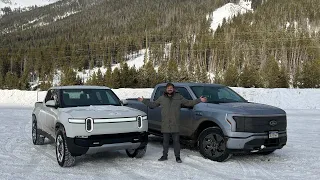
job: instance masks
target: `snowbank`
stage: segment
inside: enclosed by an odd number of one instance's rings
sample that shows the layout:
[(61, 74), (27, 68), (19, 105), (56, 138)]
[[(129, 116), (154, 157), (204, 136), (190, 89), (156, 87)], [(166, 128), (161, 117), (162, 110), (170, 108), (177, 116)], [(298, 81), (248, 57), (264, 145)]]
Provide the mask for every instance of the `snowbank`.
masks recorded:
[[(267, 104), (285, 109), (320, 109), (320, 89), (271, 89), (253, 88), (249, 89), (243, 88), (232, 88), (246, 99), (252, 102)], [(44, 99), (46, 92), (27, 91), (11, 90), (0, 90), (0, 106), (21, 106), (32, 107), (36, 101), (41, 101)], [(151, 96), (153, 89), (149, 88), (150, 89), (114, 89), (114, 92), (118, 95), (120, 99), (132, 98), (136, 98), (142, 96), (148, 98)]]

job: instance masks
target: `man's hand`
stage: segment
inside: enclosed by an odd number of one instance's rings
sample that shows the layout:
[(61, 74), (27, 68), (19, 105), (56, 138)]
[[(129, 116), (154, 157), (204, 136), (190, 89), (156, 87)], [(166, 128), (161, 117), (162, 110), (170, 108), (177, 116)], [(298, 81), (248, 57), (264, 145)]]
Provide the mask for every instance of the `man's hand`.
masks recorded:
[(138, 101), (142, 102), (144, 99), (143, 97), (139, 98), (141, 97), (138, 97)]
[(207, 102), (207, 98), (202, 96), (200, 98), (201, 102)]

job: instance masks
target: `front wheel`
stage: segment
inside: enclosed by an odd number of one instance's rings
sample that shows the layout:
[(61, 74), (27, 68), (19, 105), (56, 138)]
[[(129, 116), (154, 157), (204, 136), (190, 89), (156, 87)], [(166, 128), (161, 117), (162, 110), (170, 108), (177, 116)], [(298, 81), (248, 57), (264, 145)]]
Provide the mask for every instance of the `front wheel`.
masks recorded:
[(72, 156), (68, 149), (66, 141), (66, 137), (63, 129), (59, 129), (57, 132), (56, 141), (56, 156), (58, 163), (61, 167), (70, 167), (74, 165), (75, 163), (75, 156)]
[(141, 158), (145, 155), (147, 148), (147, 146), (144, 147), (136, 149), (127, 149), (126, 152), (129, 157), (134, 158)]
[(226, 140), (225, 140), (223, 132), (218, 128), (214, 127), (210, 127), (202, 131), (199, 136), (198, 140), (199, 150), (202, 156), (211, 160), (221, 162), (225, 161), (231, 157), (231, 153), (230, 155), (226, 147)]

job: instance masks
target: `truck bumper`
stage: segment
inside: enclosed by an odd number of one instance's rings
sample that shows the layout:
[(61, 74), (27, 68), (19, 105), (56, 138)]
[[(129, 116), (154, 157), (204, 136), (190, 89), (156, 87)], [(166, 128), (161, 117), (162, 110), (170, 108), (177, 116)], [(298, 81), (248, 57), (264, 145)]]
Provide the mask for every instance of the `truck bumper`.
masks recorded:
[(235, 153), (238, 152), (240, 153), (245, 152), (257, 152), (270, 151), (283, 148), (286, 144), (287, 140), (287, 133), (285, 132), (280, 134), (279, 133), (279, 138), (274, 139), (270, 139), (269, 140), (268, 135), (262, 135), (252, 136), (245, 138), (241, 138), (229, 137), (227, 141), (227, 147), (230, 151)]
[(70, 153), (74, 156), (79, 156), (85, 154), (94, 154), (100, 152), (117, 150), (132, 149), (144, 148), (147, 145), (148, 141), (148, 133), (146, 132), (135, 132), (133, 133), (114, 134), (102, 135), (98, 135), (88, 136), (88, 138), (79, 137), (71, 138), (67, 137), (66, 142), (67, 140), (67, 146)]

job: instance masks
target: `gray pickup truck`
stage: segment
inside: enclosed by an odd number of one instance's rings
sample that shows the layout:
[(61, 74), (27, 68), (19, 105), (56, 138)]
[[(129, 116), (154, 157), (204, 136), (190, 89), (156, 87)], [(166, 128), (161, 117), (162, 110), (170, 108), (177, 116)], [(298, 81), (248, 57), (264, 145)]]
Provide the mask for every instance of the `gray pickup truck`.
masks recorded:
[[(206, 158), (220, 162), (227, 160), (232, 154), (239, 153), (258, 153), (266, 155), (271, 153), (278, 149), (283, 148), (287, 141), (287, 123), (286, 112), (281, 109), (267, 105), (260, 104), (249, 102), (231, 89), (223, 85), (211, 84), (187, 83), (174, 83), (176, 91), (190, 101), (204, 95), (208, 99), (207, 103), (201, 103), (193, 107), (181, 107), (180, 124), (181, 124), (180, 131), (181, 139), (186, 140), (199, 149), (200, 153)], [(127, 99), (126, 105), (133, 108), (138, 109), (147, 113), (149, 124), (149, 133), (156, 135), (161, 135), (161, 107), (152, 109), (147, 107), (136, 99)], [(155, 88), (150, 100), (154, 101), (164, 93), (166, 84), (158, 84)]]

